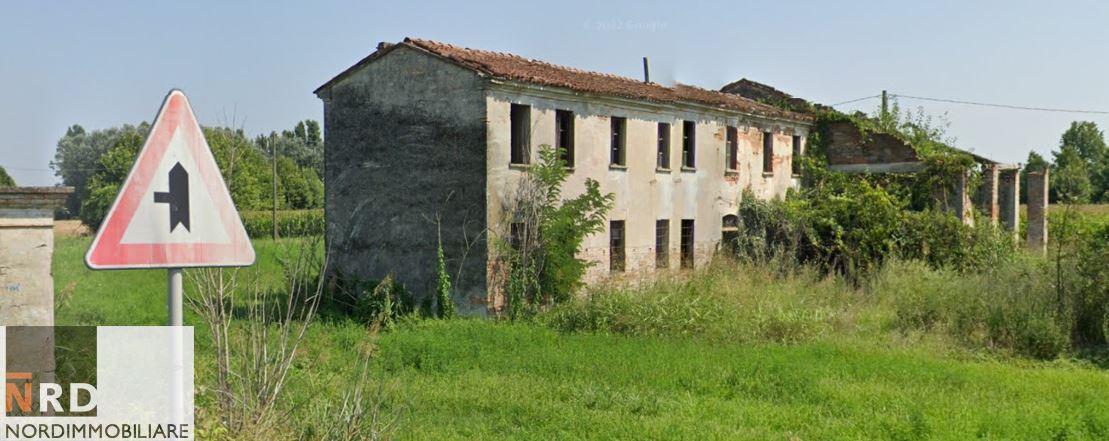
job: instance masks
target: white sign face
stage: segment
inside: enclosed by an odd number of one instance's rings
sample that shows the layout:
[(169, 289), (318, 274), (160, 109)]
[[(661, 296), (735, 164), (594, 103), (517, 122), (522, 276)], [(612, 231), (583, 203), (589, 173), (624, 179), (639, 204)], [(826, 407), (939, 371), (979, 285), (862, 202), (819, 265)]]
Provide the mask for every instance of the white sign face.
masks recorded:
[[(229, 244), (230, 240), (218, 216), (218, 210), (198, 174), (187, 174), (189, 192), (188, 205), (189, 227), (181, 222), (171, 223), (171, 209), (164, 203), (156, 202), (155, 194), (171, 191), (169, 182), (154, 182), (140, 199), (136, 211), (121, 240), (122, 244), (163, 243), (188, 243), (198, 241), (217, 244)], [(162, 176), (168, 177), (171, 171), (177, 164), (181, 164), (184, 170), (198, 170), (195, 162), (187, 151), (187, 145), (179, 129), (171, 139), (166, 153), (154, 174), (155, 177)], [(172, 225), (172, 229), (167, 229), (166, 225)]]
[(255, 253), (207, 143), (184, 94), (174, 89), (168, 96), (133, 167), (86, 256), (86, 262), (92, 269), (137, 268), (172, 268), (206, 266), (245, 266), (254, 263)]

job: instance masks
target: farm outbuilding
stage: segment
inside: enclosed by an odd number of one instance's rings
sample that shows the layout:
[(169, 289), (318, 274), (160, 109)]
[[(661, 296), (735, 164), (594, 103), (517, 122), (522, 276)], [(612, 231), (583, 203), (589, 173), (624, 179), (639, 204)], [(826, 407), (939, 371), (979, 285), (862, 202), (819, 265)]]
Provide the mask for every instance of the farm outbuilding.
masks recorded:
[(324, 103), (327, 235), (337, 271), (348, 277), (379, 279), (391, 273), (413, 293), (432, 293), (437, 249), (441, 242), (457, 286), (456, 302), (471, 311), (501, 306), (491, 281), (496, 277), (497, 243), (509, 239), (513, 222), (504, 208), (522, 175), (537, 160), (540, 145), (562, 148), (571, 171), (564, 193), (582, 192), (587, 178), (599, 181), (601, 191), (615, 193), (615, 207), (609, 214), (604, 231), (586, 239), (581, 254), (595, 262), (586, 275), (587, 283), (704, 265), (731, 226), (726, 222), (747, 190), (757, 198), (778, 198), (800, 183), (792, 158), (803, 152), (813, 117), (733, 94), (680, 85), (673, 86), (565, 67), (515, 55), (460, 47), (426, 40), (407, 39), (395, 44), (381, 43), (377, 50), (314, 91)]

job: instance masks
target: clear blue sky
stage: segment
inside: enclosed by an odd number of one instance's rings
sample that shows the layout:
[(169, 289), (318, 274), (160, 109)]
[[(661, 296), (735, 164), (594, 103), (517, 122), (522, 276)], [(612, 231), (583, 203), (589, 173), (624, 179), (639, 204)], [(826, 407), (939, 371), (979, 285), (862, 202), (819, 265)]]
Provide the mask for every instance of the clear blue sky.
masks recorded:
[[(415, 36), (472, 47), (509, 52), (585, 69), (640, 77), (642, 55), (652, 58), (652, 79), (715, 88), (744, 76), (818, 102), (833, 103), (875, 94), (884, 89), (903, 94), (1034, 106), (1109, 110), (1109, 2), (845, 2), (602, 2), (544, 1), (531, 5), (521, 0), (455, 6), (450, 3), (393, 1), (383, 2), (207, 2), (19, 1), (0, 4), (0, 161), (21, 185), (49, 185), (57, 181), (48, 167), (57, 140), (71, 123), (94, 129), (151, 119), (168, 89), (176, 87), (187, 92), (202, 123), (242, 126), (251, 135), (291, 127), (298, 119), (321, 119), (322, 105), (310, 91), (372, 51), (377, 42)], [(1022, 162), (1031, 148), (1048, 154), (1071, 120), (1088, 119), (1109, 127), (1109, 116), (1026, 112), (902, 100), (902, 104), (948, 115), (959, 146), (1002, 161)], [(877, 103), (871, 99), (856, 107), (871, 111)]]

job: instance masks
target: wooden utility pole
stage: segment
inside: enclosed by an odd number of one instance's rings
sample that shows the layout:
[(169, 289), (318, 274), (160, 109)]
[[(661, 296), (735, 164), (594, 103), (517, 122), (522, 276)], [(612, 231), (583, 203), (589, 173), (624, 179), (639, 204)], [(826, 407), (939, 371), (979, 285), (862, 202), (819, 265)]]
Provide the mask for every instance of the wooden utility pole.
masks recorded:
[(277, 240), (279, 236), (277, 215), (278, 201), (278, 183), (277, 162), (278, 156), (276, 138), (276, 133), (271, 133), (269, 141), (270, 141), (272, 161), (272, 175), (273, 189), (272, 212), (272, 232), (273, 240)]
[(888, 104), (887, 91), (882, 89), (881, 94), (881, 113), (882, 117), (886, 117), (888, 113)]

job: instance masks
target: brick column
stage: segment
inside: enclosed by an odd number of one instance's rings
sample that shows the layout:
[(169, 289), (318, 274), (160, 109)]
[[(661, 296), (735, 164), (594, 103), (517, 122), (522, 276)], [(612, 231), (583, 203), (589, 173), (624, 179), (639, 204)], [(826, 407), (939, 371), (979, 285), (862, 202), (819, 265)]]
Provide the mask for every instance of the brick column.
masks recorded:
[(1014, 169), (1002, 170), (999, 175), (999, 190), (998, 195), (1000, 222), (1001, 226), (1012, 233), (1014, 241), (1019, 240), (1019, 169)]
[(54, 210), (62, 205), (73, 188), (67, 187), (17, 187), (13, 188), (0, 188), (0, 325), (11, 326), (52, 326), (54, 322), (54, 290), (51, 268), (54, 243), (53, 232)]
[(984, 215), (987, 216), (991, 225), (996, 227), (999, 222), (999, 205), (998, 201), (999, 193), (999, 176), (1000, 170), (997, 164), (986, 165), (983, 171), (983, 178), (979, 196), (979, 201), (980, 207)]
[(1027, 246), (1031, 249), (1038, 252), (1046, 252), (1048, 237), (1047, 225), (1049, 173), (1045, 171), (1031, 171), (1027, 174), (1028, 182), (1027, 219)]

